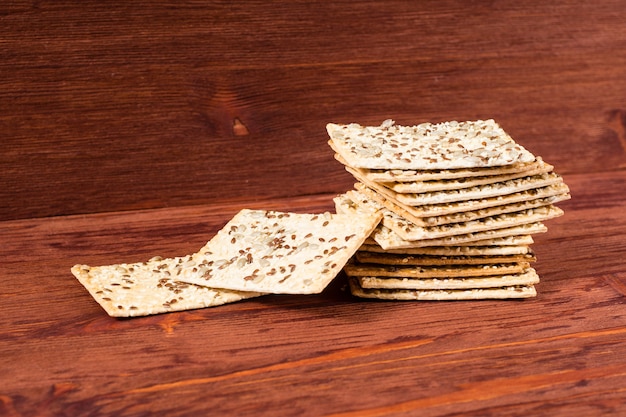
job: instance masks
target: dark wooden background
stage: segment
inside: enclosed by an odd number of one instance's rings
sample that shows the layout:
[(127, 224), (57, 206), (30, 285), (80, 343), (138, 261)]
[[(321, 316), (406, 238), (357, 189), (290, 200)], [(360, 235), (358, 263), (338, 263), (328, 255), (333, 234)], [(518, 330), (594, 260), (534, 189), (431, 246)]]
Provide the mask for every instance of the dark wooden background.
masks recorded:
[(304, 1), (184, 1), (55, 1), (9, 2), (0, 4), (0, 220), (187, 205), (339, 192), (351, 186), (352, 180), (332, 158), (325, 130), (326, 122), (377, 124), (390, 117), (400, 123), (495, 118), (513, 137), (566, 173), (620, 168), (625, 153), (626, 98), (626, 16), (623, 2), (409, 1), (318, 2)]
[[(626, 416), (626, 130), (626, 2), (615, 0), (583, 1), (164, 1), (8, 1), (0, 2), (0, 416), (290, 415), (299, 416)], [(389, 117), (404, 125), (430, 121), (494, 118), (520, 143), (555, 166), (572, 190), (572, 200), (560, 204), (567, 214), (547, 223), (548, 233), (536, 237), (537, 269), (542, 279), (536, 299), (521, 301), (390, 303), (360, 301), (343, 292), (341, 275), (323, 294), (312, 296), (268, 296), (222, 307), (126, 320), (109, 318), (68, 271), (74, 263), (102, 264), (140, 261), (156, 255), (173, 256), (195, 252), (242, 207), (311, 212), (333, 210), (332, 197), (352, 187), (353, 180), (333, 158), (324, 128), (327, 122), (377, 124)]]

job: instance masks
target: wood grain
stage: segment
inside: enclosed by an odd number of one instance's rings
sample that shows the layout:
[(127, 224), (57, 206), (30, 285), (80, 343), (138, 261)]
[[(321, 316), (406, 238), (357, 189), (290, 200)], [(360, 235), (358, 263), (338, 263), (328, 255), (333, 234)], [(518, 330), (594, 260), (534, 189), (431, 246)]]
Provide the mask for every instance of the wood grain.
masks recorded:
[[(626, 106), (626, 14), (617, 0), (533, 2), (387, 1), (328, 2), (296, 1), (77, 2), (11, 1), (0, 3), (0, 394), (0, 416), (401, 416), (626, 416), (626, 237)], [(324, 127), (328, 121), (377, 124), (388, 117), (402, 124), (456, 119), (495, 118), (520, 143), (555, 166), (571, 189), (572, 199), (560, 204), (566, 215), (546, 223), (549, 232), (535, 236), (536, 268), (541, 278), (537, 298), (514, 301), (378, 302), (355, 299), (346, 292), (342, 274), (321, 294), (309, 296), (265, 296), (225, 306), (124, 320), (108, 317), (69, 271), (76, 262), (98, 265), (188, 254), (198, 249), (243, 207), (302, 212), (333, 211), (333, 196), (351, 188), (354, 180), (332, 157)]]
[[(566, 215), (547, 223), (549, 230), (534, 246), (539, 260), (536, 266), (541, 277), (538, 298), (521, 301), (435, 302), (371, 302), (355, 299), (343, 291), (343, 275), (322, 294), (313, 296), (267, 296), (221, 307), (124, 320), (109, 318), (71, 275), (68, 268), (75, 262), (103, 263), (142, 260), (155, 254), (170, 256), (184, 254), (204, 244), (240, 207), (236, 204), (213, 205), (2, 222), (0, 241), (13, 243), (3, 247), (0, 274), (11, 279), (0, 280), (0, 411), (6, 415), (126, 415), (167, 414), (359, 416), (414, 415), (534, 415), (538, 416), (619, 415), (626, 411), (626, 300), (623, 290), (626, 274), (616, 254), (626, 250), (626, 220), (617, 191), (602, 199), (603, 192), (626, 180), (625, 172), (614, 173), (574, 174), (567, 179), (572, 189), (587, 192), (563, 205)], [(253, 202), (249, 206), (298, 211), (323, 211), (331, 208), (332, 195)]]
[(336, 3), (322, 5), (310, 1), (240, 2), (171, 2), (162, 0), (150, 2), (69, 2), (6, 2), (0, 5), (0, 125), (3, 147), (0, 156), (0, 220), (201, 204), (223, 201), (339, 192), (350, 186), (352, 179), (332, 160), (324, 127), (328, 121), (376, 124), (389, 117), (401, 123), (494, 117), (520, 142), (566, 173), (623, 168), (625, 151), (626, 39), (626, 21), (620, 1), (525, 3), (502, 1), (468, 5), (454, 0), (413, 3), (401, 1)]

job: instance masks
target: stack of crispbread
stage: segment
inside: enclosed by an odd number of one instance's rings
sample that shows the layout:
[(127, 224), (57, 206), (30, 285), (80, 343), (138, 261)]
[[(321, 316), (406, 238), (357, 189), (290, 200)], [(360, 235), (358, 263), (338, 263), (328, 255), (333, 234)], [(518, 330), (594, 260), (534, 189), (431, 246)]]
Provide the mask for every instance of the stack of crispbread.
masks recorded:
[(110, 316), (131, 317), (216, 306), (266, 294), (315, 294), (321, 292), (342, 269), (348, 276), (352, 294), (366, 298), (409, 300), (440, 300), (533, 297), (539, 277), (530, 264), (537, 259), (530, 247), (533, 234), (547, 231), (543, 222), (564, 213), (553, 204), (570, 198), (568, 187), (550, 165), (516, 144), (493, 120), (399, 126), (388, 120), (378, 127), (329, 124), (327, 128), (336, 157), (357, 180), (354, 189), (334, 198), (337, 213), (305, 214), (243, 209), (236, 215), (199, 251), (187, 256), (93, 267), (82, 264), (75, 265), (71, 271)]
[(389, 120), (376, 127), (366, 127), (355, 124), (328, 124), (327, 129), (335, 156), (356, 179), (355, 189), (338, 196), (335, 203), (337, 213), (383, 213), (383, 220), (345, 268), (353, 295), (368, 298), (415, 300), (438, 300), (503, 298), (523, 298), (535, 296), (539, 276), (530, 265), (536, 258), (530, 246), (533, 242), (532, 235), (547, 231), (543, 222), (562, 215), (563, 211), (553, 204), (570, 198), (569, 190), (552, 166), (519, 145), (494, 120), (462, 122), (426, 123), (415, 126), (400, 126)]

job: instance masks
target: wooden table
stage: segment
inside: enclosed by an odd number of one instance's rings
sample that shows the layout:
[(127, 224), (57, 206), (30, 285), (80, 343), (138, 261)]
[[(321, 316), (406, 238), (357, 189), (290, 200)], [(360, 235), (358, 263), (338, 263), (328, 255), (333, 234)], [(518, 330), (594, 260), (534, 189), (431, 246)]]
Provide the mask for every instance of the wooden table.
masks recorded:
[[(0, 416), (174, 415), (421, 416), (577, 416), (626, 415), (626, 170), (626, 18), (621, 1), (495, 2), (463, 9), (465, 2), (357, 2), (330, 4), (311, 2), (65, 2), (9, 2), (0, 6), (0, 321)], [(342, 274), (322, 294), (310, 296), (270, 295), (220, 307), (130, 319), (115, 319), (106, 315), (68, 270), (75, 262), (96, 265), (188, 254), (198, 249), (242, 207), (304, 212), (333, 210), (332, 197), (352, 187), (353, 180), (332, 157), (324, 127), (326, 121), (378, 123), (390, 116), (400, 123), (493, 117), (521, 144), (554, 165), (572, 190), (572, 200), (560, 204), (566, 216), (546, 222), (548, 233), (535, 236), (536, 267), (541, 277), (537, 298), (517, 301), (375, 302), (356, 299), (345, 292)]]

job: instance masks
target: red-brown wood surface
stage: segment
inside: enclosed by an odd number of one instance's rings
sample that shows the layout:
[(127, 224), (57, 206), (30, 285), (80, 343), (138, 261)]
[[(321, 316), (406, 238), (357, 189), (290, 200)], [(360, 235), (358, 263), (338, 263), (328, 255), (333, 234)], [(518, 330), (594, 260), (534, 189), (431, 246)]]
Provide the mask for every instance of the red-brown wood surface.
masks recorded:
[(331, 159), (324, 126), (328, 121), (374, 123), (393, 117), (398, 123), (495, 118), (515, 138), (540, 155), (549, 153), (555, 142), (563, 145), (548, 156), (564, 173), (602, 170), (623, 164), (626, 111), (626, 15), (621, 1), (492, 2), (432, 1), (415, 2), (399, 1), (336, 2), (322, 4), (312, 1), (177, 2), (171, 1), (2, 2), (0, 8), (0, 126), (2, 150), (0, 154), (0, 220), (211, 203), (217, 200), (284, 197), (343, 191), (352, 181)]
[[(462, 2), (458, 1), (280, 2), (75, 2), (3, 2), (0, 6), (0, 362), (0, 416), (286, 415), (301, 416), (573, 416), (626, 415), (626, 195), (626, 16), (622, 2)], [(220, 307), (130, 319), (109, 318), (68, 270), (74, 263), (105, 264), (187, 254), (197, 250), (242, 207), (305, 212), (333, 210), (332, 197), (352, 187), (353, 180), (332, 157), (324, 127), (328, 121), (378, 123), (389, 117), (401, 123), (494, 117), (519, 142), (554, 165), (572, 190), (572, 199), (560, 204), (566, 215), (547, 222), (548, 233), (535, 236), (536, 267), (541, 277), (537, 297), (521, 301), (375, 302), (356, 299), (345, 292), (342, 274), (322, 294), (309, 296), (266, 296)]]
[[(355, 299), (344, 292), (342, 275), (323, 294), (312, 296), (268, 296), (221, 307), (124, 320), (109, 318), (68, 271), (75, 262), (102, 264), (190, 253), (200, 246), (240, 208), (236, 205), (218, 205), (4, 222), (0, 237), (5, 244), (1, 265), (0, 380), (0, 410), (7, 415), (142, 415), (151, 411), (174, 415), (319, 415), (375, 416), (407, 414), (432, 415), (619, 415), (626, 412), (626, 277), (623, 263), (626, 229), (623, 191), (626, 175), (619, 173), (568, 176), (574, 199), (562, 205), (567, 215), (550, 222), (548, 234), (536, 236), (537, 268), (542, 278), (538, 298), (521, 301), (429, 302), (371, 302)], [(331, 195), (251, 203), (247, 206), (306, 212), (332, 210)]]

